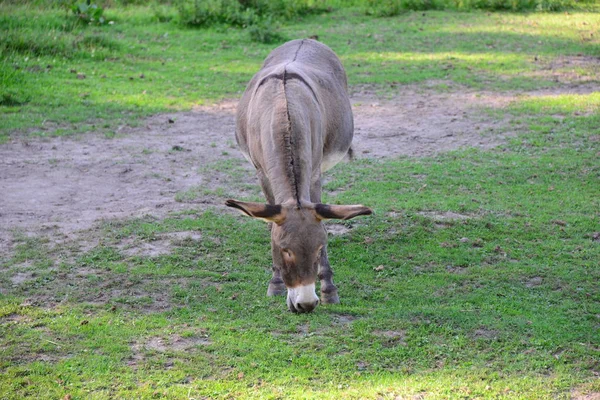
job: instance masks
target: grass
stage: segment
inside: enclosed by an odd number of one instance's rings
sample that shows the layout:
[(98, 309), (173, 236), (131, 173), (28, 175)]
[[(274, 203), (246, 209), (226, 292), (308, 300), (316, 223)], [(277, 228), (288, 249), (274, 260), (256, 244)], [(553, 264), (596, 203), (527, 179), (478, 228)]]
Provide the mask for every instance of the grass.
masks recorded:
[[(362, 203), (375, 208), (374, 216), (342, 223), (351, 231), (330, 238), (329, 249), (343, 304), (319, 307), (315, 313), (298, 316), (286, 311), (283, 299), (265, 297), (269, 271), (269, 237), (263, 223), (222, 213), (221, 209), (174, 214), (164, 219), (150, 218), (108, 222), (68, 243), (55, 243), (50, 237), (13, 234), (13, 251), (0, 257), (0, 398), (39, 398), (332, 398), (569, 398), (600, 391), (599, 226), (600, 215), (599, 156), (600, 97), (596, 94), (560, 94), (540, 96), (522, 95), (504, 109), (489, 110), (490, 116), (509, 117), (517, 136), (491, 151), (462, 150), (433, 157), (359, 161), (334, 168), (324, 189), (328, 203)], [(154, 21), (147, 7), (106, 10), (115, 25), (62, 30), (62, 14), (3, 4), (2, 27), (13, 24), (3, 39), (1, 129), (5, 141), (30, 135), (58, 135), (109, 130), (156, 112), (189, 109), (199, 104), (237, 95), (272, 47), (252, 43), (238, 29), (189, 30)], [(391, 95), (390, 85), (408, 84), (419, 88), (438, 82), (440, 90), (479, 90), (497, 94), (598, 83), (598, 65), (584, 60), (598, 56), (598, 14), (410, 13), (387, 19), (373, 19), (350, 9), (306, 18), (281, 30), (290, 38), (316, 34), (339, 53), (348, 70), (352, 91), (368, 85), (383, 95)], [(222, 171), (227, 187), (199, 188), (175, 195), (178, 201), (193, 201), (199, 196), (223, 196), (243, 189), (253, 201), (258, 196), (243, 183), (244, 165), (234, 160), (204, 166)], [(574, 78), (563, 58), (582, 60)], [(28, 38), (23, 49), (15, 44)]]
[[(0, 25), (6, 33), (0, 40), (1, 123), (0, 132), (5, 142), (9, 136), (36, 135), (64, 135), (91, 131), (112, 131), (146, 115), (175, 110), (188, 110), (196, 106), (239, 95), (274, 45), (254, 44), (242, 29), (221, 26), (205, 29), (185, 29), (173, 22), (157, 23), (151, 7), (108, 8), (104, 14), (114, 25), (85, 26), (70, 23), (62, 10), (48, 9), (3, 4)], [(432, 81), (442, 81), (480, 90), (526, 90), (557, 86), (557, 77), (549, 73), (548, 64), (566, 57), (587, 57), (577, 67), (578, 80), (598, 80), (599, 70), (592, 57), (599, 57), (600, 51), (596, 26), (600, 24), (600, 14), (577, 12), (566, 14), (535, 14), (424, 12), (410, 12), (394, 18), (375, 18), (364, 15), (355, 9), (343, 9), (336, 12), (303, 18), (282, 28), (280, 33), (287, 38), (316, 36), (336, 50), (347, 68), (351, 85), (374, 85), (384, 93), (391, 84), (411, 84)], [(571, 71), (574, 66), (566, 64), (559, 71)]]
[[(2, 391), (8, 398), (37, 397), (43, 395), (103, 398), (114, 397), (286, 397), (351, 398), (425, 394), (431, 398), (486, 397), (548, 398), (568, 396), (573, 386), (598, 391), (593, 372), (598, 370), (598, 260), (600, 248), (593, 238), (599, 219), (597, 147), (586, 132), (585, 117), (572, 117), (550, 127), (555, 137), (572, 137), (573, 128), (587, 145), (565, 149), (562, 139), (557, 146), (530, 147), (526, 144), (544, 134), (533, 131), (514, 140), (506, 152), (461, 151), (430, 159), (354, 163), (338, 169), (325, 189), (338, 192), (335, 200), (344, 203), (362, 202), (374, 206), (376, 216), (351, 223), (351, 234), (330, 239), (331, 257), (344, 304), (322, 307), (312, 315), (294, 315), (285, 311), (282, 299), (268, 299), (263, 295), (268, 276), (268, 237), (262, 223), (208, 212), (157, 220), (145, 219), (104, 226), (99, 245), (71, 261), (68, 252), (28, 238), (19, 238), (15, 253), (2, 270), (3, 282), (18, 273), (32, 273), (31, 279), (2, 296)], [(197, 231), (201, 239), (171, 241), (167, 255), (128, 255), (119, 243), (131, 239), (133, 243), (157, 244), (168, 232)], [(462, 217), (447, 220), (441, 217), (449, 209)], [(417, 177), (407, 184), (399, 182), (397, 177)]]

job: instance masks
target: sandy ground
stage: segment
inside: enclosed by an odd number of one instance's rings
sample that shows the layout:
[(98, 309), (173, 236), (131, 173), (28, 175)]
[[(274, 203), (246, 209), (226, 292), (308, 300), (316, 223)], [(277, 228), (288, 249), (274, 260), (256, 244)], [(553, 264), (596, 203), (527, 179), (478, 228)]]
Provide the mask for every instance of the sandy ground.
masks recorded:
[[(194, 187), (211, 186), (219, 177), (219, 172), (206, 167), (219, 160), (242, 158), (234, 143), (234, 117), (236, 101), (228, 101), (211, 107), (203, 107), (191, 112), (164, 114), (149, 118), (136, 128), (122, 127), (112, 139), (92, 132), (76, 137), (16, 140), (0, 146), (0, 254), (10, 251), (14, 234), (60, 236), (65, 240), (80, 230), (87, 229), (102, 221), (151, 215), (161, 217), (172, 211), (219, 205), (223, 200), (211, 195), (192, 204), (175, 201), (175, 195)], [(466, 147), (492, 148), (502, 144), (513, 133), (508, 118), (493, 121), (482, 109), (507, 106), (517, 96), (459, 91), (442, 94), (431, 91), (406, 89), (389, 99), (378, 98), (367, 88), (355, 89), (352, 100), (355, 122), (354, 150), (357, 158), (376, 158), (400, 156), (425, 156)], [(252, 168), (244, 162), (247, 169), (247, 183), (256, 184)], [(578, 87), (574, 92), (588, 92), (598, 88)], [(549, 95), (553, 93), (538, 92), (524, 95)]]

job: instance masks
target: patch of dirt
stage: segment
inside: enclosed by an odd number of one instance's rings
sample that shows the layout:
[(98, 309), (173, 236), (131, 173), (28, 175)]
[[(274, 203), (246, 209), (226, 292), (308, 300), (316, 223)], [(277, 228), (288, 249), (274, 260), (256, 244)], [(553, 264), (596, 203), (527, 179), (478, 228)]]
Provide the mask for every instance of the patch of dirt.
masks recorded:
[[(253, 169), (243, 158), (236, 148), (234, 136), (236, 101), (227, 101), (218, 105), (199, 108), (191, 112), (163, 114), (148, 118), (136, 127), (122, 126), (113, 139), (91, 133), (74, 137), (16, 139), (0, 146), (0, 255), (9, 254), (14, 246), (13, 233), (17, 231), (26, 236), (43, 235), (64, 243), (80, 237), (79, 231), (91, 228), (99, 222), (151, 215), (159, 219), (170, 212), (218, 206), (221, 212), (235, 212), (222, 206), (224, 198), (217, 189), (223, 189), (223, 169), (233, 162), (243, 166), (234, 184), (226, 183), (227, 195), (246, 195), (248, 187), (258, 187)], [(503, 107), (516, 99), (516, 95), (501, 95), (460, 90), (441, 94), (426, 88), (422, 90), (403, 87), (392, 99), (382, 100), (367, 88), (358, 88), (351, 98), (355, 119), (355, 153), (357, 157), (426, 156), (463, 147), (493, 148), (512, 135), (507, 120), (494, 120), (481, 111), (482, 107)], [(150, 248), (131, 250), (132, 254), (161, 254), (167, 250), (154, 242)], [(197, 191), (191, 200), (176, 201), (176, 195), (192, 190)], [(217, 162), (221, 163), (219, 168), (209, 167)], [(546, 92), (536, 92), (529, 95), (542, 95)]]
[(157, 234), (155, 239), (151, 241), (142, 241), (132, 237), (126, 238), (120, 241), (116, 246), (122, 254), (129, 256), (156, 257), (162, 255), (170, 254), (173, 247), (173, 243), (181, 242), (187, 240), (197, 241), (201, 240), (202, 236), (199, 232), (191, 232), (186, 231), (182, 232), (169, 232)]
[(576, 400), (600, 400), (600, 392), (596, 392), (582, 393), (581, 391), (577, 390), (573, 390), (571, 393), (571, 399)]
[(359, 361), (357, 362), (356, 363), (356, 367), (358, 371), (364, 371), (368, 369), (370, 365), (371, 364), (365, 361)]
[(32, 318), (28, 316), (15, 313), (11, 313), (2, 317), (0, 317), (0, 322), (3, 324), (8, 324), (13, 323), (17, 324), (25, 322), (30, 322)]
[(534, 277), (526, 281), (525, 286), (528, 288), (533, 288), (542, 285), (543, 281), (543, 278), (541, 277)]
[(10, 278), (11, 282), (13, 286), (18, 286), (28, 281), (35, 279), (34, 274), (33, 272), (18, 272)]
[(171, 309), (178, 304), (172, 299), (169, 291), (164, 288), (178, 285), (183, 287), (187, 284), (186, 279), (166, 277), (159, 281), (155, 279), (132, 279), (122, 274), (116, 274), (108, 270), (83, 267), (79, 267), (69, 271), (57, 271), (47, 278), (49, 279), (36, 287), (34, 293), (27, 292), (22, 294), (28, 295), (27, 305), (49, 308), (55, 307), (68, 301), (106, 308), (135, 309), (140, 312), (147, 313), (163, 312)]
[[(131, 346), (132, 354), (127, 364), (132, 367), (136, 367), (147, 359), (145, 353), (150, 352), (166, 353), (173, 352), (188, 352), (199, 346), (208, 346), (213, 343), (204, 331), (200, 330), (197, 334), (193, 336), (185, 337), (175, 334), (164, 337), (153, 337), (147, 338), (143, 341), (139, 342), (134, 342)], [(166, 369), (168, 369), (172, 366), (172, 362), (167, 361)]]
[(398, 345), (405, 346), (406, 344), (405, 340), (406, 336), (406, 332), (402, 331), (390, 330), (377, 330), (372, 333), (375, 335), (381, 337), (385, 339), (385, 346), (390, 347)]
[[(76, 137), (16, 140), (0, 146), (0, 252), (12, 246), (12, 230), (17, 229), (27, 232), (71, 233), (89, 228), (99, 221), (155, 215), (162, 216), (171, 211), (191, 209), (190, 204), (175, 201), (175, 194), (191, 187), (213, 188), (219, 184), (217, 172), (200, 171), (201, 167), (222, 160), (236, 160), (241, 157), (235, 147), (233, 110), (223, 105), (212, 108), (205, 108), (192, 112), (153, 116), (136, 128), (124, 127), (119, 130), (116, 137), (109, 139), (99, 135), (89, 134)], [(248, 165), (248, 183), (255, 183), (252, 167)]]
[(294, 343), (300, 339), (304, 339), (316, 336), (320, 336), (326, 334), (327, 330), (323, 327), (311, 325), (311, 321), (307, 321), (296, 326), (295, 330), (291, 331), (291, 330), (284, 331), (278, 330), (271, 330), (271, 336), (290, 343)]
[(166, 241), (138, 242), (131, 239), (127, 239), (122, 241), (118, 247), (120, 249), (122, 245), (122, 254), (130, 257), (132, 256), (155, 257), (168, 254), (171, 252), (170, 242)]
[(197, 346), (207, 346), (212, 344), (207, 335), (188, 337), (182, 337), (178, 335), (172, 335), (166, 338), (160, 337), (154, 337), (148, 338), (144, 343), (136, 343), (132, 345), (132, 350), (139, 352), (143, 350), (160, 352), (177, 351), (187, 351)]
[(469, 270), (467, 267), (459, 266), (448, 265), (447, 267), (446, 265), (446, 270), (450, 273), (462, 275), (462, 274), (466, 274)]
[(481, 339), (494, 340), (498, 338), (499, 334), (499, 332), (495, 330), (492, 330), (484, 328), (481, 328), (474, 331), (472, 336), (476, 339)]
[(326, 224), (327, 233), (330, 235), (334, 236), (345, 235), (352, 229), (342, 224), (341, 224), (330, 223)]
[(354, 321), (358, 317), (348, 314), (335, 314), (333, 317), (333, 321), (335, 324), (342, 325), (347, 325)]
[(455, 221), (466, 220), (472, 218), (471, 216), (464, 214), (457, 213), (449, 211), (445, 212), (429, 211), (425, 211), (416, 213), (420, 215), (427, 217), (436, 221)]
[(524, 76), (542, 77), (546, 79), (551, 79), (557, 82), (570, 84), (577, 83), (597, 83), (600, 79), (600, 57), (582, 56), (566, 56), (552, 57), (551, 59), (537, 58), (533, 60), (538, 67), (537, 70)]
[(302, 337), (310, 335), (311, 327), (310, 329), (310, 324), (311, 323), (307, 322), (306, 323), (298, 325), (296, 335), (298, 336), (302, 336)]
[(512, 99), (490, 94), (483, 94), (475, 92), (460, 92), (441, 94), (428, 92), (422, 93), (409, 90), (390, 100), (382, 101), (366, 89), (352, 97), (355, 122), (354, 150), (359, 156), (376, 158), (400, 156), (428, 156), (465, 147), (476, 147), (486, 149), (495, 147), (514, 133), (504, 132), (508, 121), (491, 120), (477, 111), (484, 107), (501, 107), (507, 105)]
[(33, 362), (42, 362), (51, 363), (55, 364), (69, 358), (73, 356), (68, 353), (58, 352), (55, 350), (50, 353), (41, 353), (33, 351), (29, 351), (24, 354), (20, 354), (13, 356), (10, 360), (13, 365), (27, 364)]

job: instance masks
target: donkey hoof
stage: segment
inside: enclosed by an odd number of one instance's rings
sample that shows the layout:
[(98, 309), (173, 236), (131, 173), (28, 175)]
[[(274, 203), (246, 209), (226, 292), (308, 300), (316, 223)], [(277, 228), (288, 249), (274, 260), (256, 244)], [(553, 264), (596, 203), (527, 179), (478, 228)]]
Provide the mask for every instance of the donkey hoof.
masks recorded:
[(287, 289), (284, 283), (282, 282), (280, 283), (269, 283), (267, 294), (267, 296), (276, 296), (285, 295), (287, 291)]
[(339, 304), (340, 302), (339, 297), (337, 291), (334, 292), (326, 293), (321, 292), (321, 303), (326, 304)]

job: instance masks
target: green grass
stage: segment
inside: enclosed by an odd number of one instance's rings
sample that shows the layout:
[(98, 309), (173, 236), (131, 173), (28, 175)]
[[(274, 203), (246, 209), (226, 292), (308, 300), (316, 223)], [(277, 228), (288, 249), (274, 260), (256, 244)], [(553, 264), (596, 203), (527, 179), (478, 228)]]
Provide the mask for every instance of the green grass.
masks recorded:
[[(61, 10), (1, 4), (0, 25), (5, 33), (0, 40), (0, 134), (4, 139), (16, 135), (60, 135), (91, 131), (113, 131), (117, 126), (129, 124), (141, 117), (159, 112), (190, 109), (198, 105), (238, 96), (273, 46), (253, 43), (243, 29), (220, 26), (206, 29), (186, 29), (174, 22), (158, 23), (151, 7), (108, 8), (104, 13), (113, 25), (83, 27), (70, 21)], [(280, 31), (286, 39), (315, 35), (337, 51), (347, 69), (351, 85), (375, 85), (380, 92), (389, 91), (389, 85), (420, 83), (430, 81), (448, 82), (479, 90), (526, 90), (557, 86), (556, 77), (549, 73), (547, 65), (568, 56), (599, 57), (600, 50), (596, 26), (600, 25), (600, 14), (577, 12), (567, 14), (508, 14), (433, 12), (411, 12), (392, 18), (373, 18), (351, 8), (300, 19), (283, 27)], [(577, 74), (583, 79), (598, 81), (598, 65), (591, 60), (577, 67)], [(557, 72), (569, 72), (573, 67), (565, 64)]]
[[(69, 250), (32, 239), (18, 236), (15, 254), (4, 262), (0, 283), (10, 289), (9, 279), (17, 273), (33, 273), (30, 279), (0, 296), (2, 321), (0, 391), (7, 398), (39, 397), (108, 398), (120, 397), (303, 398), (390, 398), (422, 394), (430, 398), (568, 398), (573, 390), (597, 392), (600, 299), (598, 293), (600, 246), (593, 234), (598, 231), (600, 197), (597, 136), (587, 128), (598, 123), (598, 114), (576, 117), (567, 107), (547, 108), (548, 118), (526, 101), (510, 110), (527, 121), (530, 117), (545, 129), (528, 131), (514, 139), (502, 152), (461, 151), (426, 159), (405, 158), (383, 162), (363, 161), (337, 167), (325, 189), (337, 193), (332, 202), (370, 204), (376, 215), (348, 223), (351, 234), (330, 238), (330, 253), (343, 303), (337, 306), (323, 306), (310, 316), (287, 313), (283, 300), (264, 297), (268, 276), (268, 234), (262, 223), (212, 212), (188, 213), (161, 220), (146, 219), (104, 225), (100, 245), (70, 261)], [(119, 244), (128, 240), (137, 247), (159, 243), (169, 232), (198, 232), (199, 239), (171, 240), (167, 255), (129, 255)], [(461, 217), (442, 218), (449, 210)]]
[[(265, 297), (269, 273), (269, 236), (263, 223), (213, 210), (178, 213), (163, 219), (148, 218), (106, 222), (97, 229), (79, 233), (75, 244), (56, 244), (51, 237), (14, 234), (14, 252), (0, 256), (0, 398), (143, 398), (382, 398), (567, 398), (600, 391), (600, 298), (598, 287), (600, 276), (600, 166), (600, 98), (597, 93), (520, 96), (506, 108), (489, 110), (491, 117), (509, 117), (516, 135), (493, 151), (464, 150), (427, 158), (402, 158), (380, 161), (364, 160), (338, 166), (328, 176), (324, 197), (331, 203), (361, 203), (373, 207), (375, 215), (343, 223), (351, 232), (330, 238), (329, 248), (342, 305), (321, 306), (309, 316), (288, 313), (283, 299)], [(107, 130), (156, 112), (189, 109), (199, 104), (237, 95), (273, 46), (254, 44), (238, 29), (189, 30), (156, 21), (147, 7), (106, 10), (115, 25), (64, 29), (62, 13), (4, 5), (0, 25), (11, 29), (2, 38), (0, 138)], [(290, 38), (316, 34), (338, 52), (348, 70), (352, 90), (368, 84), (383, 95), (391, 95), (390, 85), (409, 84), (418, 89), (439, 81), (439, 90), (480, 90), (500, 96), (532, 89), (576, 86), (580, 81), (557, 82), (545, 67), (563, 57), (598, 57), (598, 14), (499, 14), (442, 12), (412, 13), (377, 20), (355, 10), (343, 10), (307, 18), (281, 29)], [(243, 189), (253, 201), (258, 193), (240, 180), (245, 172), (240, 161), (224, 161), (206, 166), (223, 172), (226, 187), (198, 188), (175, 195), (182, 202), (208, 195), (222, 197)], [(584, 62), (576, 73), (590, 84), (598, 84), (598, 66)], [(567, 73), (574, 67), (565, 65), (553, 70)]]
[[(585, 141), (586, 147), (565, 149), (562, 144), (522, 150), (523, 144), (544, 134), (532, 132), (516, 139), (507, 152), (457, 152), (432, 159), (353, 163), (337, 169), (326, 189), (340, 191), (335, 200), (344, 203), (362, 202), (375, 208), (375, 216), (350, 223), (351, 234), (330, 239), (330, 252), (343, 302), (340, 306), (323, 306), (310, 316), (287, 313), (282, 298), (271, 299), (264, 296), (268, 273), (268, 235), (262, 223), (208, 212), (160, 220), (140, 220), (104, 226), (100, 245), (74, 260), (56, 265), (62, 257), (43, 243), (20, 237), (15, 255), (2, 268), (3, 283), (18, 271), (35, 273), (31, 280), (2, 296), (2, 378), (0, 389), (8, 398), (72, 395), (76, 398), (209, 396), (214, 397), (367, 398), (424, 393), (433, 398), (486, 397), (531, 398), (566, 397), (574, 386), (599, 390), (593, 374), (598, 368), (598, 283), (600, 247), (593, 239), (600, 215), (597, 156), (598, 146), (585, 131), (585, 120), (578, 117), (550, 126), (556, 137), (564, 135)], [(156, 256), (127, 256), (117, 245), (127, 238), (139, 243), (157, 243), (166, 232), (200, 232), (201, 240), (172, 241), (168, 254)], [(435, 216), (451, 210), (465, 217), (446, 221)], [(166, 343), (164, 349), (143, 348), (158, 339)], [(191, 348), (177, 349), (176, 344), (187, 339)], [(165, 301), (170, 307), (165, 312), (155, 309)]]

